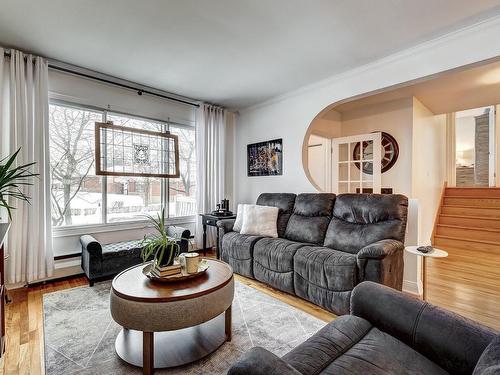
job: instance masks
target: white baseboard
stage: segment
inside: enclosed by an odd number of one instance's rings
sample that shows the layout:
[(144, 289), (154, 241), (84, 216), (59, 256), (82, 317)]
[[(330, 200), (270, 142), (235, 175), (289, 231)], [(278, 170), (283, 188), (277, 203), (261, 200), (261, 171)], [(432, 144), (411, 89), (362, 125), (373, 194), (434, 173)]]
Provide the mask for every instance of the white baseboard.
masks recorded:
[(403, 280), (403, 292), (411, 294), (417, 296), (417, 297), (421, 297), (423, 293), (423, 289), (421, 281), (417, 282), (408, 280)]

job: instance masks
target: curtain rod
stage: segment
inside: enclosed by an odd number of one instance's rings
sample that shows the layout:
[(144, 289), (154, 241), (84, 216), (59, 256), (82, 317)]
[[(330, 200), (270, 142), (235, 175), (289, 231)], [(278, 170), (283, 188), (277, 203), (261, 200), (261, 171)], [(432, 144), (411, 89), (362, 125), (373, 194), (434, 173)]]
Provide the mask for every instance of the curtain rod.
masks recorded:
[[(72, 74), (90, 79), (109, 84), (124, 88), (131, 90), (136, 91), (139, 96), (146, 94), (177, 102), (196, 107), (200, 107), (201, 106), (197, 103), (192, 102), (174, 97), (153, 92), (143, 88), (140, 88), (106, 79), (98, 77), (71, 69), (61, 67), (52, 63), (51, 64), (50, 60), (48, 65), (50, 69)], [(10, 50), (5, 50), (4, 53), (5, 56), (11, 56)]]

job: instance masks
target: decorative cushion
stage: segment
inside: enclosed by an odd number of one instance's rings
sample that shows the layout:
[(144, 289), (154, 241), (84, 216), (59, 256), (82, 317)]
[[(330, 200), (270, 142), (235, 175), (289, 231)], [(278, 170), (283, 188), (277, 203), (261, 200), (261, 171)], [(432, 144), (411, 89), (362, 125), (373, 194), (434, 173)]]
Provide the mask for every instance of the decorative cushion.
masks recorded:
[(299, 194), (296, 199), (293, 213), (288, 222), (284, 237), (290, 240), (299, 242), (319, 244), (323, 244), (325, 233), (330, 222), (335, 198), (335, 194), (324, 193), (322, 194), (315, 193), (313, 194)]
[(279, 211), (277, 223), (277, 228), (279, 238), (283, 237), (289, 220), (294, 208), (294, 204), (296, 199), (296, 194), (290, 193), (262, 193), (258, 198), (256, 203), (257, 205), (266, 206), (278, 207)]
[(242, 234), (260, 236), (278, 238), (277, 227), (277, 222), (279, 210), (277, 207), (262, 206), (256, 205), (246, 205), (243, 209), (243, 221), (240, 233)]
[(245, 208), (246, 204), (238, 204), (237, 209), (237, 213), (235, 221), (233, 225), (233, 231), (240, 232), (242, 227), (244, 211), (244, 206)]
[(323, 245), (330, 248), (355, 254), (365, 246), (384, 239), (393, 239), (404, 242), (408, 204), (408, 199), (402, 195), (360, 194), (342, 194), (337, 196), (333, 210), (333, 218), (329, 224)]

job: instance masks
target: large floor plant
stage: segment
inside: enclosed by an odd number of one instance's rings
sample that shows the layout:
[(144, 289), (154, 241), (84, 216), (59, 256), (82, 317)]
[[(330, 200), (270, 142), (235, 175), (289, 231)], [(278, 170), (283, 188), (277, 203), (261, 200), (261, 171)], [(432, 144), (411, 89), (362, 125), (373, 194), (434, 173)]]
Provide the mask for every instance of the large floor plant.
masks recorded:
[(157, 213), (156, 217), (149, 215), (144, 215), (152, 225), (155, 230), (156, 230), (154, 234), (150, 234), (145, 236), (142, 242), (142, 249), (141, 254), (143, 261), (154, 260), (157, 265), (163, 267), (172, 265), (175, 259), (179, 254), (180, 250), (180, 246), (178, 242), (181, 238), (171, 237), (167, 236), (167, 227), (165, 224), (165, 213), (163, 208), (160, 213)]
[(14, 166), (15, 161), (21, 149), (18, 149), (15, 153), (1, 160), (0, 161), (0, 207), (4, 207), (7, 211), (10, 221), (12, 218), (12, 212), (16, 207), (12, 205), (13, 199), (30, 203), (30, 197), (25, 194), (23, 190), (24, 187), (33, 185), (32, 178), (39, 175), (35, 173), (32, 173), (31, 168), (35, 164), (34, 162), (18, 166)]

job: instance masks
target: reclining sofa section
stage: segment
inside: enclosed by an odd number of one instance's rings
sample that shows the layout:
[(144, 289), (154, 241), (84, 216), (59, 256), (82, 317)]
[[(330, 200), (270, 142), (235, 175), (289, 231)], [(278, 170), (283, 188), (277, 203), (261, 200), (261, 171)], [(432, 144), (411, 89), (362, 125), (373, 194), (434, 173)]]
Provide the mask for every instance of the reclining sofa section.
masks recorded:
[(404, 195), (346, 194), (314, 193), (310, 194), (264, 193), (257, 200), (258, 205), (279, 207), (278, 226), (278, 238), (267, 238), (243, 234), (233, 231), (234, 220), (220, 220), (217, 224), (220, 231), (220, 247), (222, 259), (231, 265), (235, 273), (258, 280), (278, 289), (305, 299), (339, 315), (348, 314), (351, 291), (359, 283), (366, 280), (373, 281), (401, 290), (403, 278), (403, 256), (408, 200)]

